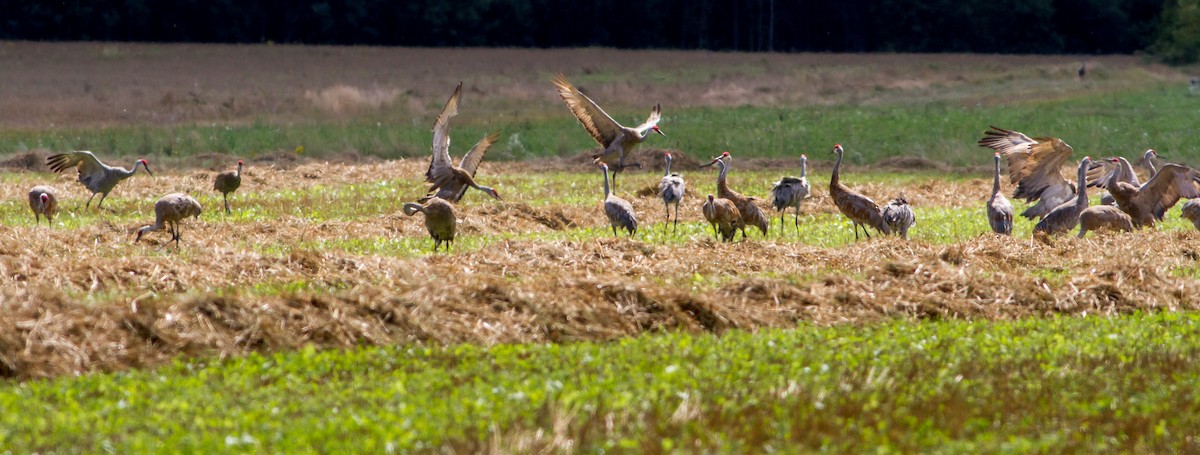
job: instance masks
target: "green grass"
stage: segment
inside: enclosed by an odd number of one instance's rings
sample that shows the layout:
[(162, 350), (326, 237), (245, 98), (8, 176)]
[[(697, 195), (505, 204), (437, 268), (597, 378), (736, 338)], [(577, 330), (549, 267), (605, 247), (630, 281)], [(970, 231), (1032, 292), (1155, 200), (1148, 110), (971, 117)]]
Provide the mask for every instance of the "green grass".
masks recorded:
[[(918, 156), (958, 166), (987, 164), (986, 157), (974, 144), (989, 124), (1021, 130), (1031, 135), (1051, 135), (1063, 138), (1081, 154), (1107, 155), (1117, 153), (1129, 155), (1154, 147), (1179, 163), (1200, 160), (1200, 146), (1193, 139), (1200, 130), (1200, 98), (1187, 95), (1175, 85), (1149, 83), (1143, 88), (1132, 91), (1019, 102), (996, 106), (963, 106), (944, 101), (886, 106), (806, 106), (795, 108), (767, 108), (759, 107), (666, 109), (662, 127), (670, 137), (652, 137), (648, 146), (677, 148), (700, 156), (726, 150), (748, 157), (784, 157), (806, 152), (822, 158), (836, 142), (845, 145), (849, 163), (868, 163), (895, 156)], [(252, 158), (267, 152), (290, 151), (304, 145), (306, 155), (325, 156), (351, 151), (381, 157), (413, 157), (428, 154), (432, 118), (365, 117), (346, 121), (275, 124), (151, 126), (0, 131), (0, 155), (41, 147), (52, 150), (90, 149), (105, 157), (163, 156), (178, 157), (217, 152)], [(487, 131), (498, 128), (504, 135), (489, 155), (493, 161), (571, 155), (596, 145), (564, 108), (534, 116), (476, 116), (479, 120), (456, 122), (454, 155), (459, 155)], [(638, 119), (618, 119), (632, 123)]]
[(220, 360), (191, 359), (158, 369), (0, 385), (0, 446), (12, 451), (50, 453), (180, 451), (364, 452), (427, 451), (444, 446), (475, 453), (494, 445), (511, 448), (543, 429), (542, 445), (556, 433), (570, 439), (581, 452), (747, 451), (813, 449), (837, 452), (1030, 452), (1095, 451), (1182, 452), (1198, 450), (1191, 431), (1200, 426), (1200, 415), (1186, 411), (1200, 405), (1194, 385), (1200, 378), (1196, 337), (1200, 336), (1200, 313), (1160, 313), (1101, 318), (1055, 318), (1000, 322), (892, 322), (870, 326), (800, 327), (794, 329), (712, 335), (663, 334), (608, 343), (478, 346), (405, 346), (334, 351), (311, 350)]

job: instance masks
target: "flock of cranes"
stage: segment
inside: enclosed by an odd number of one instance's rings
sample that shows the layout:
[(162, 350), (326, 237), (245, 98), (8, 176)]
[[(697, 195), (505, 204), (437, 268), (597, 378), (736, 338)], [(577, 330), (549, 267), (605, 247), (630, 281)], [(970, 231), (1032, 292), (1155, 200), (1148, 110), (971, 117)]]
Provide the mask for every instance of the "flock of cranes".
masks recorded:
[[(991, 127), (977, 144), (994, 150), (992, 193), (986, 204), (987, 223), (996, 234), (1012, 235), (1015, 210), (1001, 190), (1001, 160), (1006, 159), (1010, 184), (1016, 185), (1012, 196), (1032, 204), (1020, 215), (1036, 222), (1034, 234), (1060, 234), (1079, 227), (1079, 237), (1097, 229), (1130, 230), (1155, 225), (1179, 199), (1187, 199), (1181, 214), (1200, 229), (1200, 172), (1174, 163), (1155, 168), (1153, 159), (1161, 157), (1153, 150), (1147, 150), (1141, 159), (1151, 171), (1148, 180), (1142, 184), (1129, 161), (1122, 157), (1080, 159), (1073, 182), (1062, 175), (1061, 168), (1071, 161), (1072, 148), (1061, 139), (1052, 137), (1031, 138), (1020, 132)], [(449, 155), (451, 119), (457, 115), (463, 86), (460, 82), (434, 123), (431, 160), (424, 179), (430, 184), (426, 195), (401, 207), (408, 217), (422, 212), (435, 252), (444, 244), (448, 252), (455, 238), (457, 221), (456, 206), (470, 187), (501, 200), (497, 191), (474, 180), (478, 169), (489, 148), (500, 138), (497, 130), (484, 135), (455, 165)], [(638, 218), (630, 202), (616, 195), (616, 175), (628, 167), (643, 167), (640, 162), (625, 163), (630, 153), (653, 133), (666, 136), (658, 126), (662, 117), (661, 106), (656, 104), (645, 122), (636, 127), (622, 126), (559, 73), (551, 82), (572, 114), (601, 148), (592, 161), (603, 172), (603, 210), (615, 237), (622, 230), (632, 236), (638, 231)], [(829, 184), (829, 194), (836, 208), (850, 221), (857, 241), (860, 231), (870, 239), (870, 229), (882, 234), (905, 237), (917, 220), (912, 208), (902, 195), (882, 206), (841, 182), (844, 149), (839, 143), (830, 151), (836, 157)], [(758, 204), (761, 199), (739, 193), (730, 187), (728, 177), (733, 155), (726, 151), (700, 167), (717, 166), (716, 194), (708, 194), (700, 210), (720, 241), (732, 241), (739, 230), (745, 240), (748, 226), (767, 236), (771, 221)], [(152, 175), (146, 159), (137, 160), (131, 170), (106, 165), (88, 151), (50, 155), (46, 164), (56, 173), (75, 167), (79, 182), (92, 193), (85, 210), (97, 193), (101, 195), (97, 210), (118, 183), (136, 174), (139, 166)], [(189, 195), (174, 192), (155, 202), (155, 223), (138, 228), (135, 243), (146, 233), (166, 229), (177, 246), (180, 240), (179, 222), (202, 214), (202, 206)], [(794, 229), (800, 230), (799, 215), (803, 201), (813, 196), (807, 174), (807, 155), (800, 155), (801, 176), (784, 176), (770, 188), (771, 204), (780, 215), (780, 233), (784, 233), (786, 212), (792, 208)], [(665, 152), (665, 170), (657, 190), (666, 211), (666, 225), (677, 231), (680, 205), (688, 187), (681, 175), (671, 171), (672, 155)], [(51, 223), (57, 210), (56, 190), (40, 184), (29, 191), (29, 203), (38, 224), (43, 216)], [(236, 171), (221, 172), (214, 179), (213, 189), (223, 195), (226, 213), (231, 213), (228, 196), (240, 187), (243, 162), (239, 159)], [(1107, 191), (1100, 206), (1089, 208), (1086, 187), (1100, 187)]]

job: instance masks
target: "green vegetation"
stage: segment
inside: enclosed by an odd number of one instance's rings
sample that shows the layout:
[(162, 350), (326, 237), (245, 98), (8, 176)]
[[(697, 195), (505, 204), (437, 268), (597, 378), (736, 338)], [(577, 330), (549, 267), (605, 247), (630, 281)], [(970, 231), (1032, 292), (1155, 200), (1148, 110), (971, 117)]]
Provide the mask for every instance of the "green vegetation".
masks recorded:
[(1200, 416), (1186, 411), (1200, 404), (1194, 385), (1200, 378), (1195, 338), (1200, 335), (1200, 314), (1160, 313), (1100, 318), (1057, 318), (999, 322), (893, 322), (864, 327), (843, 325), (707, 335), (662, 334), (608, 343), (478, 346), (408, 346), (331, 351), (313, 350), (220, 360), (189, 359), (159, 369), (0, 385), (0, 445), (15, 452), (183, 451), (386, 452), (449, 448), (471, 452), (496, 447), (519, 451), (570, 446), (583, 452), (701, 450), (740, 452), (789, 447), (843, 451), (1085, 451), (1185, 452), (1198, 449), (1189, 432), (1200, 424)]

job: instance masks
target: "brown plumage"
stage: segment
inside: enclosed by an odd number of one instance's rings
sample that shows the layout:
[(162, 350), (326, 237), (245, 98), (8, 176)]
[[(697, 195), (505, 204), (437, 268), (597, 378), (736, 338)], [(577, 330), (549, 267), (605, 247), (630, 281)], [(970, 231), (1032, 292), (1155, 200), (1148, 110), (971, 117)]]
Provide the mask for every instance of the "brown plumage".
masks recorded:
[(53, 155), (47, 158), (47, 164), (53, 172), (61, 172), (72, 167), (77, 168), (78, 181), (93, 193), (85, 205), (85, 210), (97, 193), (102, 195), (97, 207), (100, 208), (110, 191), (120, 182), (132, 176), (137, 172), (138, 166), (142, 166), (149, 174), (153, 175), (148, 167), (148, 163), (144, 158), (136, 161), (131, 171), (120, 167), (109, 166), (100, 161), (89, 151), (77, 151), (73, 152)]
[(770, 223), (769, 219), (761, 209), (756, 205), (757, 198), (745, 196), (731, 189), (727, 183), (727, 176), (728, 166), (725, 161), (726, 159), (733, 160), (729, 152), (723, 152), (722, 155), (702, 167), (710, 166), (714, 164), (718, 165), (719, 171), (717, 182), (717, 197), (730, 200), (737, 208), (741, 216), (741, 223), (740, 228), (743, 238), (747, 238), (745, 230), (747, 226), (756, 226), (765, 237), (767, 235)]
[(243, 167), (243, 160), (238, 160), (237, 171), (227, 171), (217, 174), (214, 180), (213, 189), (223, 194), (225, 210), (226, 213), (231, 213), (228, 198), (228, 194), (234, 192), (240, 187), (241, 179), (241, 174)]
[(178, 247), (181, 236), (179, 226), (179, 222), (189, 217), (198, 218), (202, 212), (202, 207), (194, 198), (181, 193), (172, 193), (161, 198), (155, 203), (154, 208), (156, 217), (155, 223), (138, 229), (135, 243), (139, 241), (145, 233), (161, 230), (167, 226), (173, 238), (162, 246), (174, 241)]
[(1092, 161), (1089, 157), (1084, 157), (1079, 164), (1077, 180), (1079, 191), (1075, 199), (1064, 203), (1055, 208), (1034, 226), (1034, 233), (1055, 234), (1065, 233), (1076, 227), (1079, 221), (1079, 214), (1088, 207), (1088, 201), (1086, 193), (1086, 172)]
[[(1110, 157), (1098, 162), (1094, 162), (1088, 172), (1088, 187), (1108, 188), (1120, 180), (1139, 188), (1142, 184), (1133, 168), (1124, 157)], [(1153, 149), (1148, 149), (1143, 154), (1140, 162), (1149, 172), (1147, 178), (1151, 178), (1158, 172), (1153, 160), (1160, 155)], [(1106, 205), (1116, 205), (1116, 201), (1110, 193), (1106, 191), (1101, 194), (1100, 203)], [(1114, 167), (1113, 163), (1119, 164)]]
[(40, 224), (40, 216), (46, 216), (49, 225), (51, 224), (54, 216), (57, 212), (56, 190), (49, 186), (40, 185), (32, 188), (28, 194), (29, 205), (35, 216), (35, 224)]
[(636, 233), (638, 226), (638, 222), (632, 206), (628, 201), (613, 194), (610, 186), (608, 170), (608, 165), (600, 161), (599, 166), (604, 176), (604, 192), (605, 198), (603, 202), (603, 208), (612, 228), (614, 236), (617, 236), (617, 229), (625, 229), (631, 237)]
[(499, 138), (499, 131), (494, 131), (486, 135), (464, 155), (458, 167), (454, 165), (449, 155), (450, 135), (450, 119), (457, 115), (462, 86), (461, 81), (435, 122), (433, 130), (432, 157), (426, 173), (426, 182), (431, 184), (427, 195), (419, 200), (423, 203), (433, 196), (455, 203), (459, 202), (468, 188), (475, 188), (496, 199), (501, 199), (496, 190), (479, 184), (473, 180), (480, 163), (488, 150)]
[(436, 252), (441, 244), (445, 242), (447, 252), (455, 238), (457, 222), (456, 212), (452, 203), (441, 198), (435, 196), (429, 198), (423, 203), (407, 203), (403, 205), (403, 212), (408, 216), (414, 216), (418, 211), (425, 214), (425, 225), (430, 236), (434, 243), (432, 250)]
[(1194, 183), (1200, 179), (1200, 173), (1188, 167), (1174, 164), (1166, 164), (1148, 181), (1139, 187), (1123, 181), (1118, 181), (1108, 187), (1119, 208), (1131, 217), (1135, 227), (1152, 226), (1163, 219), (1165, 213), (1181, 199), (1188, 199), (1200, 197), (1200, 192)]
[(635, 166), (641, 168), (641, 163), (624, 164), (624, 159), (639, 144), (645, 141), (652, 131), (666, 137), (657, 125), (661, 119), (661, 106), (656, 104), (645, 122), (634, 128), (622, 126), (606, 113), (593, 101), (567, 80), (563, 74), (557, 74), (552, 81), (561, 97), (573, 114), (585, 129), (604, 150), (593, 156), (594, 161), (616, 162), (612, 169), (614, 187), (615, 185), (615, 174), (627, 167)]
[(1181, 217), (1192, 222), (1193, 226), (1200, 230), (1200, 198), (1193, 198), (1185, 202), (1182, 208)]
[(1061, 168), (1068, 162), (1073, 151), (1070, 146), (1058, 138), (1046, 137), (1030, 138), (1022, 133), (1003, 129), (992, 126), (978, 143), (981, 147), (990, 148), (1000, 153), (1007, 159), (1010, 182), (1017, 185), (1012, 197), (1024, 199), (1028, 202), (1040, 201), (1020, 214), (1031, 219), (1045, 216), (1058, 206), (1076, 197), (1076, 188), (1061, 174)]
[(1108, 229), (1128, 232), (1134, 229), (1131, 218), (1125, 213), (1116, 207), (1108, 205), (1099, 205), (1101, 206), (1089, 207), (1081, 212), (1079, 216), (1079, 221), (1080, 229), (1078, 235), (1079, 238), (1083, 238), (1088, 231), (1094, 231), (1102, 229)]
[(713, 194), (708, 194), (707, 199), (702, 208), (705, 219), (711, 224), (714, 229), (714, 234), (718, 235), (720, 239), (727, 242), (732, 241), (738, 229), (743, 228), (742, 224), (741, 215), (736, 206), (732, 201), (722, 198), (714, 198)]
[(870, 238), (867, 227), (871, 227), (884, 234), (890, 234), (890, 228), (886, 223), (882, 215), (880, 207), (871, 199), (850, 189), (840, 182), (840, 171), (844, 150), (840, 144), (836, 144), (833, 151), (837, 156), (830, 182), (830, 194), (839, 211), (852, 221), (855, 232), (855, 239), (859, 240), (858, 229), (861, 225), (864, 234)]

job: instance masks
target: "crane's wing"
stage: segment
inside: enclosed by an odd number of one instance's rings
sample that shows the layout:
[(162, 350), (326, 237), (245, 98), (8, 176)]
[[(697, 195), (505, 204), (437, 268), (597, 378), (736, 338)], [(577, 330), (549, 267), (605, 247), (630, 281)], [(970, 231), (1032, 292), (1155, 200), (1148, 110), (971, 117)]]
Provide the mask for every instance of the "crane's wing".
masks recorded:
[(77, 167), (78, 173), (82, 176), (92, 176), (96, 174), (103, 174), (106, 166), (102, 163), (89, 151), (76, 151), (74, 152), (53, 155), (47, 158), (47, 163), (53, 172), (61, 172), (66, 169), (72, 167)]
[[(614, 120), (593, 101), (573, 86), (561, 73), (556, 75), (552, 82), (554, 83), (560, 96), (588, 133), (601, 145), (606, 148), (622, 133), (623, 127)], [(650, 117), (654, 118), (653, 112)]]
[[(1040, 198), (1043, 192), (1048, 188), (1072, 188), (1070, 192), (1074, 193), (1073, 185), (1064, 178), (1061, 173), (1061, 168), (1070, 158), (1073, 151), (1069, 145), (1057, 138), (1044, 138), (1044, 141), (1029, 145), (1029, 154), (1023, 161), (1021, 168), (1016, 170), (1015, 174), (1017, 185), (1014, 197), (1023, 198), (1030, 201)], [(1010, 178), (1014, 176), (1014, 170), (1010, 168)]]
[(1110, 185), (1115, 184), (1117, 180), (1112, 180), (1120, 174), (1119, 166), (1106, 158), (1100, 161), (1093, 161), (1086, 173), (1087, 186), (1092, 187), (1108, 188)]
[(1156, 218), (1161, 220), (1167, 210), (1171, 208), (1181, 198), (1190, 199), (1200, 197), (1200, 192), (1193, 181), (1198, 177), (1197, 171), (1185, 166), (1173, 164), (1166, 164), (1145, 185), (1140, 188), (1134, 198), (1134, 203), (1150, 209)]
[(984, 137), (977, 142), (982, 147), (990, 148), (1002, 154), (1007, 160), (1010, 178), (1010, 183), (1016, 183), (1019, 179), (1018, 175), (1029, 155), (1029, 147), (1039, 142), (1030, 138), (1023, 133), (990, 126), (991, 130), (985, 131)]
[(639, 135), (644, 134), (649, 129), (657, 125), (661, 119), (661, 104), (656, 104), (645, 122), (635, 128)]
[(452, 163), (448, 153), (450, 141), (449, 133), (450, 119), (458, 114), (458, 107), (462, 86), (460, 82), (437, 119), (433, 128), (432, 156), (430, 165), (426, 173), (426, 180), (430, 182), (449, 172)]
[(499, 131), (493, 131), (485, 136), (478, 142), (465, 154), (460, 163), (460, 167), (467, 172), (473, 177), (476, 173), (478, 167), (489, 148), (498, 140), (500, 135)]

